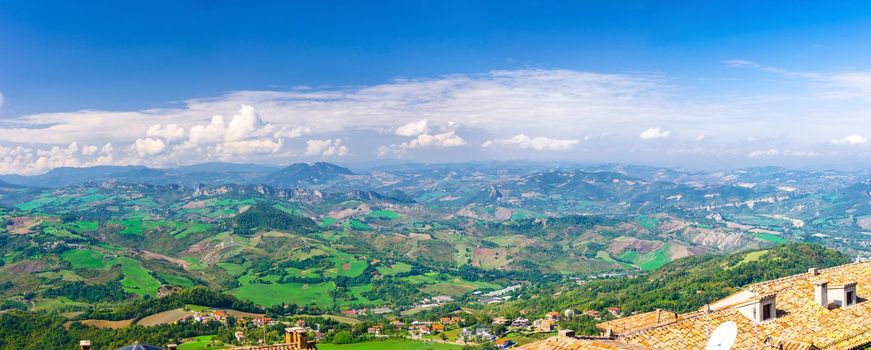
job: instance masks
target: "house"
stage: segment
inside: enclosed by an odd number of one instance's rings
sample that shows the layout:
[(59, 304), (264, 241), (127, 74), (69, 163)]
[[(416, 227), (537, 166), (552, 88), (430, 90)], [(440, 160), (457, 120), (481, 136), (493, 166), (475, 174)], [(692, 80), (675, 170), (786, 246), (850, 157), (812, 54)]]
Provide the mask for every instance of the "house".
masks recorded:
[(348, 316), (352, 317), (357, 315), (357, 311), (353, 309), (348, 309), (350, 310), (342, 310), (341, 313), (344, 316)]
[(217, 319), (218, 320), (225, 320), (228, 315), (226, 311), (222, 310), (213, 310), (211, 314), (213, 318)]
[(452, 316), (450, 320), (450, 323), (456, 325), (463, 324), (464, 322), (463, 318), (462, 318), (458, 316)]
[(487, 297), (485, 298), (479, 299), (478, 302), (482, 304), (492, 304), (499, 303), (503, 301), (503, 298), (499, 297)]
[(245, 335), (243, 331), (236, 331), (234, 334), (235, 340), (241, 342), (245, 339)]
[(398, 320), (394, 320), (390, 322), (390, 326), (391, 325), (398, 328), (402, 327), (406, 324), (403, 322)]
[(503, 325), (508, 323), (510, 321), (506, 318), (500, 317), (496, 317), (492, 319), (492, 324)]
[(492, 334), (490, 328), (480, 327), (478, 328), (477, 328), (474, 335), (478, 338), (487, 341), (491, 341), (496, 339), (496, 336)]
[(596, 319), (597, 320), (601, 319), (601, 315), (599, 311), (595, 310), (588, 310), (584, 313)]
[(436, 323), (432, 325), (432, 333), (437, 334), (445, 331), (445, 326), (439, 323)]
[(263, 317), (261, 318), (256, 318), (252, 319), (252, 324), (258, 327), (264, 327), (264, 326), (272, 324), (274, 322), (271, 318), (267, 317)]
[(431, 334), (432, 332), (429, 326), (425, 325), (419, 325), (417, 329), (420, 334), (424, 335)]
[(298, 327), (305, 327), (306, 325), (306, 321), (301, 319), (295, 322), (295, 326)]
[(681, 314), (660, 310), (620, 318), (598, 324), (602, 337), (577, 338), (567, 334), (524, 345), (520, 349), (528, 350), (631, 349), (636, 350), (655, 349), (672, 350), (698, 348), (709, 340), (714, 330), (724, 324), (734, 327), (738, 334), (731, 349), (797, 349), (816, 350), (839, 349), (862, 349), (871, 347), (871, 293), (871, 262), (858, 262), (821, 270), (811, 269), (805, 273), (753, 284), (733, 294), (692, 312)]
[(441, 317), (439, 321), (440, 323), (445, 324), (450, 324), (451, 322), (451, 318), (449, 317)]
[(550, 320), (557, 321), (559, 320), (560, 316), (559, 312), (553, 311), (546, 313), (546, 318)]
[(519, 317), (517, 318), (511, 322), (510, 326), (512, 327), (525, 328), (529, 326), (529, 320), (525, 318)]
[(606, 309), (609, 313), (616, 317), (620, 317), (621, 315), (621, 309), (617, 307), (610, 307)]
[(468, 328), (463, 328), (463, 329), (460, 335), (460, 339), (466, 341), (491, 341), (496, 339), (496, 336), (492, 334), (490, 329), (485, 327), (479, 327), (473, 330)]
[(540, 320), (535, 320), (533, 323), (533, 327), (536, 331), (545, 333), (550, 332), (553, 330), (555, 323), (556, 322), (550, 319), (538, 319)]
[(379, 308), (375, 308), (371, 309), (371, 312), (375, 315), (380, 315), (390, 313), (391, 313), (394, 311), (390, 308), (385, 307), (381, 307)]
[(514, 344), (510, 339), (504, 338), (499, 338), (494, 342), (494, 346), (498, 349), (507, 349), (513, 346)]
[(380, 335), (382, 333), (384, 326), (380, 324), (377, 324), (377, 325), (370, 327), (368, 327), (367, 332), (367, 333), (376, 335)]
[(441, 296), (436, 296), (431, 298), (434, 303), (439, 304), (444, 304), (448, 303), (453, 302), (453, 298), (449, 296), (445, 296), (443, 295)]

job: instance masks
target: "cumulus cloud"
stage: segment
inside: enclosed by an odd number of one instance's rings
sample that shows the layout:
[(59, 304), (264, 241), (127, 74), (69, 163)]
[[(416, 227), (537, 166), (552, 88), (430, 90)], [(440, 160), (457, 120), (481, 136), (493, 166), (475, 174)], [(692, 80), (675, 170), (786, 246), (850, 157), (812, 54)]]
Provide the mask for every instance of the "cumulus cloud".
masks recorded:
[(10, 173), (31, 174), (41, 173), (57, 167), (77, 167), (116, 164), (113, 153), (114, 149), (108, 143), (101, 148), (94, 145), (80, 145), (74, 142), (64, 147), (56, 146), (46, 149), (37, 149), (23, 146), (9, 147), (0, 145), (0, 174)]
[(663, 130), (659, 127), (651, 127), (641, 133), (639, 137), (644, 140), (655, 139), (662, 139), (670, 137), (672, 131)]
[(323, 157), (340, 156), (345, 156), (349, 154), (348, 148), (343, 144), (341, 139), (330, 139), (318, 140), (314, 139), (307, 141), (306, 148), (304, 155), (309, 156)]
[(466, 141), (459, 136), (452, 130), (434, 134), (424, 133), (419, 135), (415, 138), (408, 142), (401, 144), (401, 147), (406, 149), (423, 148), (446, 148), (466, 145)]
[(149, 128), (146, 132), (146, 137), (158, 138), (162, 138), (168, 141), (175, 141), (180, 140), (186, 138), (186, 134), (184, 129), (176, 124), (169, 124), (164, 127), (161, 127), (161, 124), (155, 124)]
[(835, 139), (830, 141), (831, 144), (840, 145), (852, 145), (865, 144), (868, 140), (862, 136), (857, 134), (853, 134), (839, 139)]
[(557, 139), (545, 137), (536, 137), (532, 138), (522, 133), (507, 139), (498, 139), (485, 141), (482, 145), (482, 147), (489, 147), (493, 145), (502, 145), (515, 147), (523, 149), (532, 149), (536, 151), (561, 151), (568, 150), (576, 146), (580, 142), (575, 139)]
[(243, 105), (238, 114), (234, 115), (229, 123), (225, 132), (225, 141), (236, 141), (250, 138), (255, 135), (256, 132), (262, 128), (264, 124), (257, 111), (251, 105)]
[(151, 156), (156, 155), (162, 153), (166, 149), (166, 145), (162, 139), (150, 138), (137, 139), (132, 146), (132, 147), (140, 157)]
[(419, 135), (425, 133), (428, 129), (427, 125), (428, 121), (426, 120), (418, 120), (420, 121), (411, 122), (395, 129), (395, 135), (406, 136), (414, 136)]
[[(19, 145), (32, 151), (33, 157), (17, 156), (4, 168), (29, 172), (36, 170), (37, 150), (65, 149), (75, 141), (79, 148), (75, 154), (84, 165), (96, 161), (93, 146), (109, 143), (115, 146), (113, 164), (175, 165), (213, 159), (241, 161), (285, 162), (306, 152), (307, 144), (296, 138), (348, 140), (370, 131), (355, 149), (355, 157), (371, 156), (373, 150), (357, 150), (363, 147), (379, 148), (379, 155), (406, 153), (434, 158), (442, 152), (414, 152), (420, 149), (441, 150), (504, 134), (505, 140), (490, 138), (491, 144), (509, 147), (548, 150), (570, 147), (570, 141), (583, 139), (603, 161), (632, 161), (634, 144), (641, 140), (669, 138), (672, 142), (645, 144), (663, 151), (692, 148), (693, 138), (679, 139), (675, 135), (717, 135), (703, 143), (709, 152), (732, 152), (743, 157), (756, 150), (817, 147), (831, 141), (832, 135), (848, 135), (861, 130), (871, 130), (871, 118), (866, 118), (871, 96), (871, 74), (860, 72), (813, 73), (793, 72), (748, 61), (735, 60), (725, 63), (734, 67), (754, 69), (787, 77), (791, 88), (765, 95), (755, 91), (713, 92), (663, 74), (611, 74), (555, 69), (496, 70), (480, 74), (454, 74), (427, 78), (397, 79), (370, 86), (314, 89), (298, 88), (285, 91), (237, 91), (218, 96), (188, 100), (180, 107), (122, 111), (89, 110), (36, 114), (0, 119), (0, 146), (15, 150)], [(788, 136), (777, 144), (744, 144), (749, 129), (758, 138)], [(809, 92), (795, 92), (795, 81), (807, 82)], [(831, 99), (840, 96), (865, 96), (847, 101)], [(562, 140), (527, 135), (565, 135)], [(372, 136), (399, 141), (363, 140)], [(452, 120), (462, 121), (462, 130), (450, 124)], [(565, 157), (590, 156), (566, 152)], [(638, 126), (656, 126), (642, 132)]]

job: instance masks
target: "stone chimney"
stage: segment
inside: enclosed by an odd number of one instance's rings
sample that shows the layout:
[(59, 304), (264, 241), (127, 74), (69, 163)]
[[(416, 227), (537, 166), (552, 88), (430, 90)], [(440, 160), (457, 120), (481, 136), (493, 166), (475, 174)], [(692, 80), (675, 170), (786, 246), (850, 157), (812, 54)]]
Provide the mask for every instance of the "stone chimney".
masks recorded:
[(816, 303), (821, 306), (828, 308), (829, 304), (828, 291), (828, 281), (822, 280), (818, 280), (813, 282), (815, 299)]
[(290, 328), (285, 328), (285, 340), (287, 344), (293, 345), (300, 349), (308, 349), (307, 330), (301, 327), (294, 327)]
[(89, 340), (80, 340), (80, 346), (81, 350), (90, 350), (91, 348), (91, 341)]

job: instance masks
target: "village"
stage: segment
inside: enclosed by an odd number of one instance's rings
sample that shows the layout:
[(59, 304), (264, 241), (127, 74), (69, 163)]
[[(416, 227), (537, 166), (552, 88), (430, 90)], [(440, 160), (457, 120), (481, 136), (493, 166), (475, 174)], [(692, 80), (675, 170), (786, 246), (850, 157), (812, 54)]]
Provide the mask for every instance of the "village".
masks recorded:
[[(352, 330), (356, 330), (358, 340), (366, 339), (371, 340), (394, 338), (401, 338), (434, 343), (448, 343), (460, 345), (472, 345), (491, 344), (498, 349), (507, 349), (533, 341), (555, 335), (560, 321), (567, 321), (579, 317), (588, 317), (597, 321), (622, 317), (621, 310), (616, 307), (608, 307), (604, 313), (596, 310), (577, 311), (570, 309), (554, 311), (535, 317), (522, 309), (518, 317), (496, 317), (480, 319), (458, 310), (441, 316), (417, 317), (413, 315), (397, 317), (393, 309), (381, 308), (344, 310), (340, 316), (331, 316), (349, 324)], [(176, 314), (174, 322), (219, 322), (234, 329), (233, 336), (233, 345), (269, 345), (267, 333), (287, 327), (306, 332), (314, 342), (324, 342), (336, 329), (316, 322), (317, 317), (329, 318), (329, 315), (313, 316), (291, 315), (278, 319), (259, 314), (252, 314), (232, 310), (189, 307)], [(484, 298), (498, 297), (519, 288), (510, 287), (499, 291), (479, 294)], [(453, 302), (447, 298), (432, 297), (421, 302), (442, 305)], [(215, 342), (214, 346), (230, 345)]]

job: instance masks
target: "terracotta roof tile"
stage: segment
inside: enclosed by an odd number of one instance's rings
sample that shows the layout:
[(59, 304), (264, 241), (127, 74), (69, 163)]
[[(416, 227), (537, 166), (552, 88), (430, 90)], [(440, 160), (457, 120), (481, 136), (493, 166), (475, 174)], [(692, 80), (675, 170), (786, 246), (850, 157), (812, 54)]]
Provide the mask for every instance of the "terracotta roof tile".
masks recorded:
[[(724, 322), (734, 321), (739, 329), (733, 349), (775, 349), (780, 348), (788, 350), (819, 349), (849, 349), (871, 343), (871, 262), (844, 265), (819, 271), (819, 275), (803, 274), (750, 285), (743, 291), (724, 299), (714, 311), (680, 314), (674, 322), (651, 322), (651, 313), (641, 314), (606, 322), (596, 326), (603, 330), (610, 328), (619, 338), (606, 343), (611, 346), (640, 346), (652, 349), (702, 349), (715, 328)], [(858, 282), (856, 288), (860, 303), (847, 307), (828, 308), (817, 304), (815, 300), (813, 282), (825, 279), (833, 285)], [(757, 324), (739, 312), (738, 305), (775, 293), (777, 314), (775, 319)], [(551, 350), (608, 349), (607, 347), (593, 347), (589, 341), (574, 342), (551, 339), (530, 344), (524, 349)], [(615, 349), (631, 349), (627, 347), (611, 347)]]

